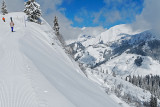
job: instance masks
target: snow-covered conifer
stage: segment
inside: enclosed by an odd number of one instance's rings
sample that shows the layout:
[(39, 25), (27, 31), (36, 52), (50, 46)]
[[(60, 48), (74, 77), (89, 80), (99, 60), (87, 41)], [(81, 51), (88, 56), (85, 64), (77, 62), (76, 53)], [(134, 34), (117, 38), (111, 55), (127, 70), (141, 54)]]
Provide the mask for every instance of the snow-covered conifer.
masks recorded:
[(152, 95), (151, 94), (150, 103), (150, 107), (157, 107), (157, 98)]
[(8, 14), (8, 13), (5, 1), (3, 0), (2, 3), (1, 11), (3, 15)]
[(24, 6), (25, 6), (24, 12), (28, 15), (28, 20), (33, 21), (31, 22), (41, 23), (40, 16), (41, 18), (41, 12), (40, 5), (36, 2), (34, 1), (36, 0), (27, 0), (29, 1), (25, 2)]
[(56, 35), (59, 35), (59, 30), (60, 28), (58, 23), (58, 19), (55, 15), (54, 21), (54, 25), (53, 29), (54, 29)]
[(58, 17), (55, 16), (53, 23), (54, 22), (53, 30), (55, 31), (55, 34), (61, 43), (62, 43), (63, 47), (65, 47), (65, 42), (62, 35), (60, 34), (59, 29), (60, 29), (58, 21)]

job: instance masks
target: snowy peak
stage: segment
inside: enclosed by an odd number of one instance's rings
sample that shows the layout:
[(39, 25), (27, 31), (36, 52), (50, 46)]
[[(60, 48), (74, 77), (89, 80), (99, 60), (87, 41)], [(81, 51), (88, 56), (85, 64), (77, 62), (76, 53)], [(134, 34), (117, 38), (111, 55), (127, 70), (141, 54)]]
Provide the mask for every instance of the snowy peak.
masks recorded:
[[(109, 29), (104, 31), (100, 30), (98, 30), (96, 29), (94, 34), (94, 29), (91, 30), (93, 31), (88, 30), (90, 31), (86, 30), (88, 28), (83, 28), (82, 33), (80, 34), (78, 39), (77, 42), (81, 42), (83, 45), (87, 47), (87, 46), (101, 43), (108, 44), (108, 43), (117, 41), (122, 38), (128, 35), (134, 35), (140, 33), (137, 31), (133, 31), (131, 27), (129, 26), (131, 25), (127, 25), (123, 24), (122, 25), (118, 25), (113, 27)], [(88, 33), (86, 33), (84, 32), (88, 31)], [(100, 32), (97, 32), (98, 31)]]
[[(135, 66), (135, 69), (137, 65), (136, 60), (138, 56), (142, 56), (145, 63), (145, 60), (152, 59), (150, 63), (154, 63), (153, 60), (157, 60), (160, 61), (159, 56), (160, 55), (155, 53), (159, 53), (159, 46), (160, 42), (158, 34), (154, 30), (150, 30), (139, 33), (133, 32), (129, 25), (118, 25), (118, 26), (112, 27), (112, 28), (105, 31), (95, 37), (89, 37), (83, 36), (83, 42), (81, 38), (81, 40), (76, 42), (69, 46), (72, 48), (72, 53), (74, 56), (75, 60), (82, 64), (83, 66), (88, 67), (93, 69), (94, 68), (100, 67), (107, 64), (110, 65), (108, 66), (113, 65), (113, 67), (108, 67), (110, 68), (110, 72), (114, 71), (113, 68), (115, 69), (115, 68), (117, 64), (116, 63), (120, 63), (119, 65), (122, 65), (120, 60), (124, 59), (122, 58), (127, 59), (125, 63), (130, 60), (130, 58), (133, 59), (131, 65)], [(127, 73), (123, 73), (129, 68), (127, 68), (123, 70), (119, 70), (117, 67), (117, 71), (116, 69), (117, 74), (126, 74)], [(154, 73), (158, 71), (154, 70), (153, 69), (153, 74), (157, 74), (158, 73)], [(151, 74), (151, 72), (150, 72), (143, 74), (145, 75), (147, 74)], [(142, 74), (144, 73), (136, 73), (136, 75), (138, 74)], [(110, 62), (114, 63), (115, 64), (110, 64)], [(146, 68), (141, 68), (144, 69), (146, 72)], [(157, 67), (159, 66), (157, 62)], [(126, 54), (130, 54), (131, 55), (126, 55)], [(118, 59), (119, 62), (115, 59)], [(149, 66), (149, 63), (146, 65)], [(124, 63), (124, 66), (125, 68), (125, 64)], [(128, 75), (130, 74), (129, 72)]]
[(118, 25), (111, 28), (104, 32), (103, 32), (99, 35), (98, 35), (97, 39), (98, 37), (100, 41), (103, 41), (103, 43), (106, 43), (115, 41), (119, 39), (125, 35), (132, 35), (137, 33), (138, 32), (133, 32), (131, 27), (129, 25), (121, 24), (123, 25)]

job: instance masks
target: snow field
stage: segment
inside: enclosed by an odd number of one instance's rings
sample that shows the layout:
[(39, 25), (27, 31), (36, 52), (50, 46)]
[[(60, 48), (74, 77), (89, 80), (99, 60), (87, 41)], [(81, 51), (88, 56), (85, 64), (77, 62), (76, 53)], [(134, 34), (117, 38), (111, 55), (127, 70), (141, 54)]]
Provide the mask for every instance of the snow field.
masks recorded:
[[(56, 38), (52, 29), (45, 21), (40, 25), (31, 22), (27, 22), (25, 28), (24, 13), (20, 13), (11, 13), (5, 16), (6, 18), (6, 23), (0, 21), (0, 56), (0, 106), (3, 107), (55, 107), (53, 106), (60, 107), (106, 107), (106, 105), (112, 107), (118, 107), (119, 105), (115, 102), (96, 85), (87, 79), (82, 75), (78, 72), (81, 72), (79, 68), (75, 62), (71, 61), (59, 44)], [(15, 24), (15, 32), (11, 32), (9, 24), (11, 15)], [(52, 42), (55, 45), (51, 45)]]

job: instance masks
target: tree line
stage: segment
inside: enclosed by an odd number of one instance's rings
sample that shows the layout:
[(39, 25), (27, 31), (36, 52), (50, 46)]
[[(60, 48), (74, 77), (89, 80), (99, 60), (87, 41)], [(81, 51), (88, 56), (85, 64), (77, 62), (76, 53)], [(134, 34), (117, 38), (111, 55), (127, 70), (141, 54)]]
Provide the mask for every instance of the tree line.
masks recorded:
[(126, 81), (127, 81), (133, 84), (133, 85), (137, 85), (136, 86), (149, 91), (152, 95), (151, 94), (150, 102), (146, 102), (146, 104), (145, 102), (146, 106), (151, 107), (157, 107), (157, 98), (160, 99), (160, 76), (158, 75), (153, 76), (151, 75), (146, 75), (145, 77), (139, 76), (133, 76), (135, 75), (131, 76), (130, 75), (126, 77)]

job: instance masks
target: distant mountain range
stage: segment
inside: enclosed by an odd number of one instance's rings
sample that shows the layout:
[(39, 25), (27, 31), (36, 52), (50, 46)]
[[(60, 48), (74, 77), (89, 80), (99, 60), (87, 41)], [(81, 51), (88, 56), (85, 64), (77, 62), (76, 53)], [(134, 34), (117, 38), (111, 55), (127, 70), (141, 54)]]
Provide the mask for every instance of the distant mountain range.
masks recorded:
[(129, 26), (125, 25), (118, 25), (116, 26), (111, 28), (107, 30), (96, 36), (88, 35), (81, 35), (78, 39), (78, 40), (68, 45), (71, 47), (71, 53), (74, 57), (74, 59), (86, 68), (95, 69), (107, 70), (107, 72), (114, 73), (121, 76), (134, 75), (146, 75), (150, 74), (155, 75), (160, 74), (160, 72), (158, 69), (160, 66), (159, 62), (160, 60), (160, 38), (159, 40), (160, 35), (156, 33), (152, 30), (148, 30), (143, 32), (133, 32), (131, 28)]

